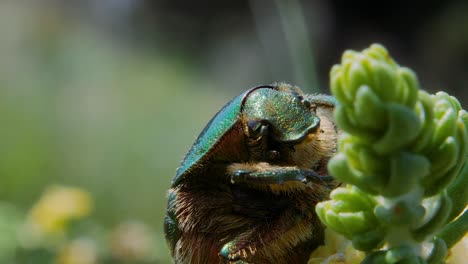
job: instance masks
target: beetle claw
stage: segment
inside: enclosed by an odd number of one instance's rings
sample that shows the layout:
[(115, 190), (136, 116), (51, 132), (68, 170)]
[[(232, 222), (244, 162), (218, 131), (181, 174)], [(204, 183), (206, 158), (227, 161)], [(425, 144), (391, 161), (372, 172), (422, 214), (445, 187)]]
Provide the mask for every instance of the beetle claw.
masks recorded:
[(322, 176), (319, 178), (323, 181), (327, 182), (335, 180), (333, 177), (334, 176), (327, 175), (326, 176)]
[(236, 170), (233, 174), (233, 176), (237, 178), (238, 177), (243, 177), (250, 173), (249, 171), (240, 169), (241, 170)]
[(307, 170), (303, 172), (306, 180), (308, 181), (317, 182), (329, 182), (334, 180), (334, 178), (333, 177), (328, 175), (324, 176), (319, 175), (319, 174), (314, 171), (310, 170)]

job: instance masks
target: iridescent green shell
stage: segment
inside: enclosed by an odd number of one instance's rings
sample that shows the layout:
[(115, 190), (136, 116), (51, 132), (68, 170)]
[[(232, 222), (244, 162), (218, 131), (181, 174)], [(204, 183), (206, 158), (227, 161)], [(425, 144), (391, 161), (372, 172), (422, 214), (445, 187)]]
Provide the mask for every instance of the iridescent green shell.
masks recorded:
[(241, 115), (248, 120), (265, 120), (271, 125), (273, 138), (278, 141), (283, 142), (293, 142), (301, 140), (306, 135), (318, 127), (320, 120), (300, 98), (291, 92), (279, 91), (277, 87), (269, 86), (259, 86), (250, 89), (233, 99), (222, 108), (210, 121), (203, 130), (185, 157), (180, 166), (177, 170), (176, 175), (172, 181), (172, 186), (176, 186), (183, 178), (192, 173), (199, 167), (203, 166), (205, 161), (213, 155), (214, 150), (223, 139), (223, 137), (239, 122)]
[(203, 160), (218, 142), (225, 133), (231, 129), (238, 120), (241, 112), (241, 107), (243, 99), (253, 88), (252, 88), (233, 99), (222, 108), (209, 122), (202, 131), (182, 162), (180, 167), (177, 168), (176, 175), (172, 181), (172, 186), (177, 185), (184, 176), (197, 164)]

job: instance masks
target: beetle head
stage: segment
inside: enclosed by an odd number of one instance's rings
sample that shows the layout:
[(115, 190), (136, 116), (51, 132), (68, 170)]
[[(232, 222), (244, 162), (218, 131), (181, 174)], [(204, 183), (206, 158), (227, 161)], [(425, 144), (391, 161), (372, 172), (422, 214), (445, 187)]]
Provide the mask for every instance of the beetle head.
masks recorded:
[(293, 143), (302, 141), (307, 135), (319, 127), (320, 118), (315, 114), (315, 109), (313, 105), (300, 94), (297, 92), (298, 88), (293, 91), (285, 91), (285, 88), (280, 87), (275, 89), (265, 87), (254, 90), (245, 97), (242, 107), (242, 113), (245, 120), (247, 132), (248, 136), (258, 136), (262, 134), (263, 126), (268, 125), (270, 134), (274, 140), (283, 143)]
[(318, 128), (320, 124), (320, 118), (315, 114), (316, 109), (314, 104), (304, 98), (302, 91), (295, 87), (281, 86), (275, 87), (260, 87), (251, 91), (244, 99), (242, 106), (242, 112), (244, 127), (244, 131), (250, 143), (250, 149), (255, 148), (253, 152), (257, 153), (263, 153), (263, 155), (255, 155), (261, 159), (271, 160), (279, 157), (279, 152), (283, 153), (288, 152), (288, 156), (293, 156), (294, 151), (305, 142), (312, 142), (314, 133)]

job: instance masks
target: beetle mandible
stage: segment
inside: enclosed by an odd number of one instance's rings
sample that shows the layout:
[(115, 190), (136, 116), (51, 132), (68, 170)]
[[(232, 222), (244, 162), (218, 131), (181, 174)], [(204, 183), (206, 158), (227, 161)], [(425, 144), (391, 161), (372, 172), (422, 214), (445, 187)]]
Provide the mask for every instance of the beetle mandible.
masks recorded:
[(176, 263), (306, 263), (311, 252), (323, 242), (323, 227), (315, 214), (314, 207), (317, 202), (327, 198), (329, 192), (336, 184), (328, 174), (326, 164), (335, 153), (338, 131), (333, 121), (333, 110), (335, 103), (334, 97), (323, 95), (306, 95), (298, 88), (283, 83), (254, 87), (233, 99), (220, 110), (205, 127), (185, 157), (177, 171), (169, 191), (167, 214), (164, 221), (164, 230), (169, 247)]

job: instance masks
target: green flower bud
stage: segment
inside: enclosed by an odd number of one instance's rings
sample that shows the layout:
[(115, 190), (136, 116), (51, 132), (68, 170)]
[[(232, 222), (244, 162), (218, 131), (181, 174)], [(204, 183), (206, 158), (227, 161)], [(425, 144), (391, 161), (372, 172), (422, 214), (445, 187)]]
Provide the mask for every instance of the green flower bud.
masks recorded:
[(321, 221), (334, 230), (342, 234), (349, 239), (353, 238), (356, 234), (365, 233), (378, 228), (379, 222), (373, 214), (373, 210), (375, 206), (375, 201), (358, 189), (354, 187), (349, 186), (347, 187), (341, 187), (334, 190), (330, 193), (331, 200), (319, 203), (316, 207), (316, 211)]
[[(440, 240), (434, 240), (434, 249), (428, 259), (429, 263), (437, 263), (445, 258), (447, 248), (457, 241), (461, 234), (466, 234), (468, 223), (466, 214), (453, 220), (465, 208), (468, 197), (466, 193), (466, 182), (468, 178), (468, 169), (466, 165), (468, 144), (468, 114), (455, 98), (445, 93), (431, 95), (419, 90), (419, 84), (414, 71), (396, 64), (381, 45), (373, 45), (361, 52), (349, 51), (343, 54), (341, 64), (333, 67), (330, 77), (331, 91), (338, 101), (334, 114), (336, 123), (343, 131), (338, 141), (338, 152), (328, 163), (328, 172), (339, 180), (349, 185), (345, 188), (339, 188), (331, 193), (331, 200), (319, 203), (316, 208), (319, 218), (328, 226), (351, 240), (355, 248), (370, 253), (363, 263), (426, 263), (418, 254), (418, 242), (426, 240), (437, 233)], [(387, 250), (372, 252), (382, 246), (383, 242), (387, 243)], [(398, 241), (401, 235), (403, 241)]]
[(372, 45), (371, 47), (360, 52), (350, 51), (346, 51), (342, 57), (341, 65), (334, 66), (331, 72), (331, 81), (332, 92), (337, 95), (338, 100), (345, 98), (345, 105), (349, 106), (355, 97), (358, 90), (363, 86), (368, 86), (382, 101), (389, 102), (402, 103), (412, 108), (416, 102), (419, 85), (415, 75), (410, 69), (401, 67), (395, 63), (383, 46), (379, 45)]
[(399, 67), (391, 58), (383, 47), (379, 45), (374, 45), (360, 53), (354, 52), (345, 52), (342, 58), (342, 65), (334, 66), (331, 72), (331, 89), (333, 93), (342, 104), (335, 109), (335, 120), (344, 131), (363, 138), (374, 145), (375, 151), (381, 155), (387, 154), (410, 143), (418, 136), (421, 126), (418, 116), (413, 109), (417, 99), (418, 84), (415, 74), (409, 69)]
[(425, 189), (425, 196), (431, 196), (436, 194), (452, 182), (460, 173), (466, 161), (466, 156), (468, 145), (468, 134), (466, 118), (467, 114), (465, 110), (460, 110), (460, 103), (453, 97), (449, 96), (445, 93), (438, 93), (432, 97), (435, 106), (434, 115), (434, 133), (430, 142), (425, 148), (428, 156), (431, 161), (431, 171), (428, 177), (424, 178), (421, 183)]
[(366, 175), (361, 172), (356, 170), (349, 166), (349, 163), (346, 155), (342, 153), (338, 153), (329, 161), (328, 165), (328, 169), (331, 174), (340, 181), (357, 186), (364, 191), (370, 194), (377, 195), (380, 190), (384, 184), (384, 180), (383, 177), (368, 175)]
[(367, 195), (363, 195), (361, 191), (355, 188), (349, 186), (343, 187), (335, 189), (330, 196), (333, 200), (349, 201), (341, 204), (346, 205), (348, 207), (336, 208), (341, 211), (352, 212), (366, 210), (372, 210), (376, 205), (375, 201), (368, 196)]
[(348, 110), (348, 108), (341, 105), (337, 105), (334, 110), (334, 118), (336, 122), (342, 130), (354, 135), (361, 137), (370, 141), (374, 141), (378, 139), (379, 135), (364, 129), (356, 125), (356, 119), (353, 112)]

